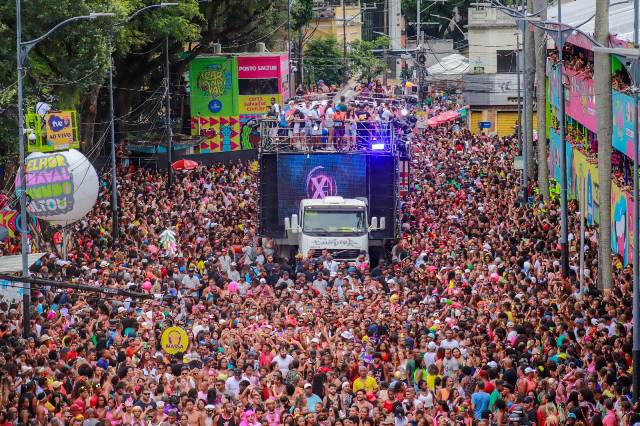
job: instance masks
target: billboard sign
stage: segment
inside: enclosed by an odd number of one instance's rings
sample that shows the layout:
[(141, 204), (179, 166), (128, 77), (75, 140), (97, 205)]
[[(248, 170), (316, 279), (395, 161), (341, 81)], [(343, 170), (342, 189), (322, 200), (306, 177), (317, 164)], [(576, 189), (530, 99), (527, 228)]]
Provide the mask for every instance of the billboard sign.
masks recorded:
[(220, 57), (205, 57), (195, 58), (190, 64), (191, 102), (191, 117), (211, 117), (236, 115), (236, 106), (234, 100), (234, 94), (237, 90), (237, 73), (234, 58)]
[(327, 196), (341, 196), (345, 198), (367, 197), (366, 160), (362, 155), (337, 154), (308, 156), (303, 154), (279, 156), (277, 162), (278, 178), (278, 208), (280, 215), (280, 223), (285, 218), (297, 213), (301, 199), (321, 199)]

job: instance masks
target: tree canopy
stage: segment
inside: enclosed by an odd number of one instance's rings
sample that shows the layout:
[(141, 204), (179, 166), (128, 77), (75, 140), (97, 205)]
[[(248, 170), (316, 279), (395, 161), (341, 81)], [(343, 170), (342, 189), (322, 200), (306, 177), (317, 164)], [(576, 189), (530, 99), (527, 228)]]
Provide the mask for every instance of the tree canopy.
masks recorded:
[(307, 81), (314, 83), (319, 80), (323, 80), (327, 84), (338, 84), (342, 81), (343, 58), (343, 54), (336, 38), (331, 36), (312, 39), (307, 42), (305, 49), (305, 57), (304, 61), (305, 73)]
[[(23, 41), (40, 36), (56, 24), (72, 16), (86, 15), (93, 11), (115, 13), (114, 17), (72, 23), (62, 28), (32, 50), (25, 64), (24, 87), (25, 111), (32, 110), (36, 102), (45, 101), (57, 109), (67, 108), (79, 110), (81, 124), (81, 137), (90, 145), (93, 140), (94, 125), (104, 123), (108, 116), (106, 90), (109, 60), (109, 37), (113, 36), (114, 78), (116, 113), (118, 127), (125, 129), (135, 106), (147, 101), (152, 87), (158, 88), (164, 76), (163, 40), (169, 36), (172, 85), (181, 86), (180, 77), (191, 59), (212, 49), (212, 43), (221, 43), (224, 51), (252, 50), (258, 40), (270, 45), (282, 29), (286, 29), (286, 0), (179, 0), (179, 6), (147, 10), (126, 23), (126, 18), (136, 11), (148, 5), (157, 4), (156, 0), (40, 0), (36, 2), (22, 1)], [(15, 1), (0, 2), (0, 126), (0, 157), (17, 151), (16, 65), (16, 18)]]

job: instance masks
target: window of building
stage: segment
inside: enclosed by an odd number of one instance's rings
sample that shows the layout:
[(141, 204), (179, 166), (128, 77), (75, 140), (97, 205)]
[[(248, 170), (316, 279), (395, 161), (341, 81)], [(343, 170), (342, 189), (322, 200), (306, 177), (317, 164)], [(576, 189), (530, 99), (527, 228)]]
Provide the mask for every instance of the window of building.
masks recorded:
[(516, 73), (517, 71), (516, 50), (496, 50), (497, 58), (497, 73)]
[(278, 80), (277, 78), (272, 78), (270, 79), (238, 79), (239, 95), (270, 95), (279, 93)]

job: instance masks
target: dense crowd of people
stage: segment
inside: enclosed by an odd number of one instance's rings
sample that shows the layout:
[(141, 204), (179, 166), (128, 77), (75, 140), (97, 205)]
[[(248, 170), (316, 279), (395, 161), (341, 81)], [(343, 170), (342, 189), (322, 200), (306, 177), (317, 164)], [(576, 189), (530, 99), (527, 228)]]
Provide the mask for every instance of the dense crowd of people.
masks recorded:
[[(377, 265), (339, 263), (325, 252), (319, 257), (286, 259), (270, 239), (257, 236), (257, 176), (255, 163), (218, 164), (179, 174), (171, 191), (166, 192), (166, 175), (147, 169), (122, 169), (118, 178), (121, 201), (121, 239), (112, 242), (108, 185), (104, 185), (94, 210), (75, 226), (67, 261), (54, 251), (32, 266), (33, 275), (164, 296), (150, 299), (124, 298), (42, 287), (33, 292), (32, 335), (22, 338), (21, 305), (0, 301), (0, 425), (187, 425), (191, 426), (364, 425), (633, 425), (640, 422), (638, 411), (630, 402), (631, 306), (631, 276), (628, 268), (616, 263), (614, 288), (605, 294), (597, 290), (596, 232), (588, 231), (584, 250), (588, 267), (582, 292), (577, 279), (577, 241), (571, 238), (572, 270), (569, 279), (560, 275), (558, 208), (551, 204), (518, 205), (518, 174), (511, 168), (517, 148), (515, 139), (472, 135), (468, 130), (451, 127), (413, 131), (410, 189), (402, 204), (402, 234), (387, 257)], [(185, 352), (170, 356), (160, 346), (161, 331), (172, 324), (186, 329), (190, 345)], [(576, 206), (571, 205), (570, 228), (576, 236)], [(431, 108), (445, 101), (433, 96)]]

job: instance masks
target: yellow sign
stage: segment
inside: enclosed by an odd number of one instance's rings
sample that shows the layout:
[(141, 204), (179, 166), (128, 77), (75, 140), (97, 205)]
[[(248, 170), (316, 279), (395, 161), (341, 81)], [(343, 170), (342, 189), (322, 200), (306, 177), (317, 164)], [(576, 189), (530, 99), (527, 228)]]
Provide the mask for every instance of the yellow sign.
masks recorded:
[(45, 115), (45, 119), (46, 137), (47, 145), (52, 146), (54, 150), (67, 149), (71, 148), (75, 141), (74, 125), (73, 124), (73, 111), (59, 111), (55, 112), (51, 112)]
[(186, 351), (188, 347), (189, 343), (188, 335), (185, 330), (179, 327), (169, 327), (163, 331), (161, 338), (161, 345), (164, 350), (171, 355)]
[(272, 95), (243, 95), (239, 96), (239, 112), (241, 115), (250, 114), (266, 114), (271, 106), (271, 99), (275, 98), (276, 102), (281, 103), (281, 96), (277, 94)]

